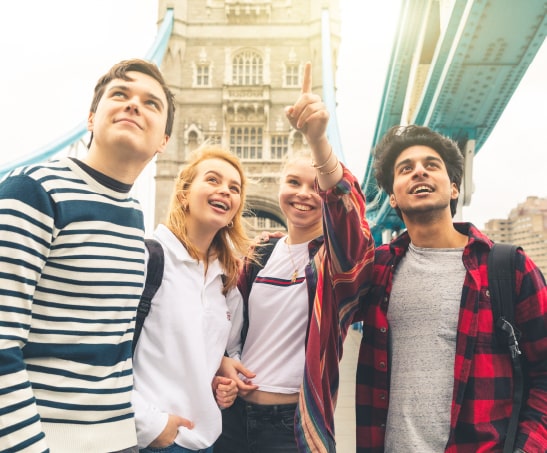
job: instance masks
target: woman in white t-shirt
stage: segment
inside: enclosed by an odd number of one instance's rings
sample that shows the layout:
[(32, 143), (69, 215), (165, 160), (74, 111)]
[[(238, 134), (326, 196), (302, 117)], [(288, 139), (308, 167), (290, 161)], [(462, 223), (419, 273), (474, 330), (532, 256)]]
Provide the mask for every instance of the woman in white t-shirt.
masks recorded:
[[(246, 316), (242, 333), (242, 350), (238, 353), (229, 348), (230, 358), (224, 358), (219, 373), (237, 381), (240, 395), (231, 407), (223, 411), (223, 430), (214, 447), (215, 453), (260, 453), (335, 452), (334, 414), (339, 378), (339, 363), (344, 339), (358, 306), (361, 285), (365, 284), (372, 268), (373, 243), (365, 216), (365, 201), (356, 178), (339, 161), (328, 141), (326, 131), (329, 115), (319, 96), (311, 92), (311, 65), (307, 64), (304, 73), (301, 96), (286, 112), (291, 126), (302, 133), (309, 148), (308, 154), (291, 155), (282, 171), (279, 192), (279, 205), (286, 218), (288, 233), (274, 244), (267, 243), (256, 248), (255, 260), (246, 259), (238, 285), (243, 297)], [(234, 370), (242, 364), (256, 375), (251, 379), (241, 379)]]
[[(310, 165), (310, 154), (289, 159), (282, 170), (279, 192), (279, 205), (287, 220), (288, 235), (258, 246), (256, 252), (258, 259), (266, 253), (271, 253), (251, 284), (248, 293), (248, 327), (240, 358), (241, 362), (256, 375), (252, 380), (253, 388), (245, 395), (243, 391), (230, 409), (223, 411), (223, 433), (215, 445), (215, 453), (230, 452), (265, 451), (269, 448), (275, 448), (286, 453), (297, 452), (294, 434), (294, 417), (304, 370), (305, 356), (305, 341), (308, 318), (309, 303), (305, 269), (310, 261), (309, 245), (311, 241), (322, 236), (322, 201), (315, 189), (315, 170)], [(248, 425), (254, 425), (250, 431)]]

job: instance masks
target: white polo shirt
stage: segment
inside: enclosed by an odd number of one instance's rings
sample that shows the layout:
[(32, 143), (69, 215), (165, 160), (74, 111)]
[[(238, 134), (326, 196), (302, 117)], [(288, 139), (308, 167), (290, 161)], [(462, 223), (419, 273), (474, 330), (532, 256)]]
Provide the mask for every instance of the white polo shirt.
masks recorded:
[(222, 295), (222, 270), (218, 260), (211, 262), (205, 277), (203, 264), (190, 257), (187, 251), (171, 231), (165, 225), (159, 225), (153, 235), (164, 248), (165, 264), (162, 283), (153, 300), (134, 354), (134, 390), (132, 400), (135, 412), (139, 448), (147, 447), (165, 428), (169, 414), (175, 414), (190, 420), (195, 424), (192, 430), (181, 427), (175, 441), (178, 445), (194, 450), (206, 448), (212, 445), (220, 434), (222, 427), (221, 413), (216, 403), (211, 384), (228, 343), (237, 344), (242, 324), (242, 300), (238, 290), (234, 288), (226, 297)]

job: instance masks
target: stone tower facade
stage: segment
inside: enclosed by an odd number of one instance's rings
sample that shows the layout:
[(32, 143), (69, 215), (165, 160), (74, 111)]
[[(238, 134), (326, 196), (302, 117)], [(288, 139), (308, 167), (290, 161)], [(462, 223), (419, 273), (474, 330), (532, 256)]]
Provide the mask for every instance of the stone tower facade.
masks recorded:
[(278, 180), (283, 160), (288, 154), (307, 146), (301, 134), (290, 127), (283, 110), (299, 97), (304, 64), (310, 60), (312, 64), (313, 92), (322, 94), (322, 15), (325, 8), (329, 12), (332, 71), (334, 80), (340, 37), (339, 0), (159, 0), (159, 17), (161, 22), (168, 8), (173, 9), (175, 20), (173, 30), (162, 64), (162, 71), (176, 98), (177, 108), (172, 136), (166, 150), (158, 157), (156, 176), (155, 224), (164, 220), (170, 200), (174, 179), (192, 151), (206, 140), (220, 144), (240, 157), (250, 181), (247, 202), (251, 223), (257, 229), (280, 228), (285, 222), (277, 202)]

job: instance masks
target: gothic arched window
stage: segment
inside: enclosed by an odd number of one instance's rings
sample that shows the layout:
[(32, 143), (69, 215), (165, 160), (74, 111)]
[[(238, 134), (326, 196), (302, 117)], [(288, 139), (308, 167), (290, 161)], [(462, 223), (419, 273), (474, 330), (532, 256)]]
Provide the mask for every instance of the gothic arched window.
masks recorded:
[(246, 126), (241, 126), (237, 127), (231, 127), (230, 132), (230, 150), (240, 158), (247, 160), (253, 160), (262, 159), (262, 144), (263, 132), (262, 127)]
[(257, 52), (250, 50), (246, 50), (237, 54), (232, 61), (232, 82), (236, 85), (261, 85), (263, 82), (263, 59)]

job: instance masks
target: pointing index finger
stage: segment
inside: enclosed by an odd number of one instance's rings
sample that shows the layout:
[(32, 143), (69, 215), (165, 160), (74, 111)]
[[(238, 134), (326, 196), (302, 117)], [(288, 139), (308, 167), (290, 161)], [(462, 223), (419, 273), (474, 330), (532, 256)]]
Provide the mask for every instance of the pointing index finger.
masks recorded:
[(307, 62), (305, 66), (304, 71), (302, 87), (302, 93), (311, 93), (312, 82), (311, 71), (311, 63)]

